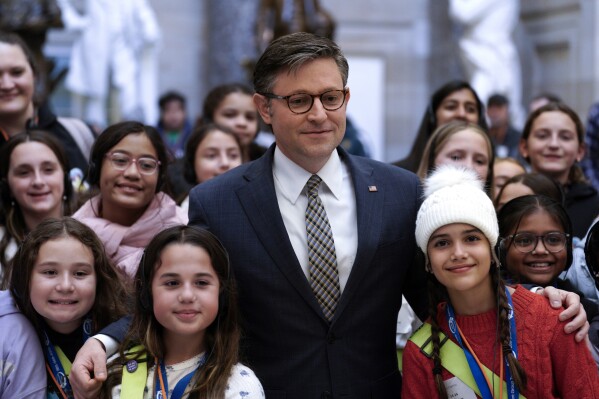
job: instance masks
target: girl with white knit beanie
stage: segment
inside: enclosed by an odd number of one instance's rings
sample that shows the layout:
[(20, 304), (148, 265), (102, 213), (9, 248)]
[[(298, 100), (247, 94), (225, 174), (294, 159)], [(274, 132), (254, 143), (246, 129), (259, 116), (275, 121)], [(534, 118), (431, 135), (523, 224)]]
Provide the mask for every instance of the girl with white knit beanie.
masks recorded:
[(498, 240), (498, 224), (492, 201), (483, 190), (483, 185), (474, 171), (447, 166), (437, 169), (425, 182), (425, 199), (417, 215), (416, 228), (416, 241), (426, 258), (426, 268), (429, 279), (430, 319), (411, 338), (404, 351), (402, 398), (599, 398), (599, 373), (584, 342), (578, 343), (564, 332), (563, 323), (558, 320), (559, 310), (552, 309), (544, 298), (531, 292), (520, 286), (506, 287), (498, 272), (499, 264), (493, 250)]

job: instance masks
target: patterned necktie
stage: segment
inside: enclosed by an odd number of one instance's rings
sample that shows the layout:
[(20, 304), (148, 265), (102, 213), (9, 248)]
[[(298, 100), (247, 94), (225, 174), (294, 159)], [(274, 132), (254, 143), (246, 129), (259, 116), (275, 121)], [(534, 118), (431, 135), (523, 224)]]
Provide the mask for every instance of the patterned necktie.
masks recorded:
[(330, 225), (323, 205), (318, 195), (318, 189), (322, 180), (318, 175), (312, 175), (306, 184), (308, 199), (308, 205), (306, 209), (305, 217), (309, 258), (309, 267), (311, 286), (326, 318), (330, 321), (333, 317), (340, 294), (340, 288), (334, 242)]

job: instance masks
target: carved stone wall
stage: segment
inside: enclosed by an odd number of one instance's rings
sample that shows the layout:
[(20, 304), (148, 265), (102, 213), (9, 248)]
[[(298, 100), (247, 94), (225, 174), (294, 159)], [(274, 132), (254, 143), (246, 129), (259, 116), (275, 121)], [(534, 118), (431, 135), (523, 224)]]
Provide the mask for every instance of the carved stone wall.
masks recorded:
[[(409, 149), (431, 93), (447, 80), (464, 77), (456, 47), (456, 40), (460, 33), (447, 16), (448, 0), (399, 1), (395, 0), (321, 0), (321, 4), (337, 21), (336, 38), (350, 60), (350, 85), (352, 96), (348, 110), (360, 130), (372, 138), (378, 159), (392, 161), (403, 157)], [(231, 80), (242, 80), (246, 77), (242, 62), (255, 56), (252, 39), (258, 0), (179, 0), (175, 1), (149, 0), (156, 12), (163, 34), (159, 84), (161, 91), (172, 89), (180, 90), (188, 97), (190, 114), (195, 117), (199, 113), (203, 97), (212, 86)], [(523, 99), (525, 104), (540, 91), (555, 92), (576, 109), (583, 119), (592, 101), (599, 99), (599, 4), (594, 0), (522, 0), (521, 21), (515, 35), (522, 65)], [(72, 36), (54, 33), (49, 39), (47, 50), (65, 59)]]

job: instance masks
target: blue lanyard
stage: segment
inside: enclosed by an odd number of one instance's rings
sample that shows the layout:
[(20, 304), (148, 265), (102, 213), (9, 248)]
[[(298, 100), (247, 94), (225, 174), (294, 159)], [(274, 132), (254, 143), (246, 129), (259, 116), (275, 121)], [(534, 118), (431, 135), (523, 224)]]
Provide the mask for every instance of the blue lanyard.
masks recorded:
[[(196, 368), (187, 374), (182, 378), (179, 381), (176, 385), (170, 398), (171, 399), (181, 399), (186, 388), (187, 387), (196, 371), (203, 366), (206, 360), (205, 354), (200, 360)], [(168, 387), (168, 382), (166, 370), (166, 367), (163, 361), (160, 361), (159, 364), (156, 364), (157, 370), (160, 369), (160, 371), (164, 385), (164, 392), (162, 391), (159, 378), (155, 378), (155, 399), (167, 399), (169, 390)]]
[[(457, 327), (454, 310), (450, 303), (447, 303), (446, 310), (446, 314), (450, 331), (462, 349), (466, 357), (471, 371), (483, 399), (493, 399), (492, 394), (481, 369), (471, 353), (465, 348), (459, 331)], [(505, 290), (509, 309), (508, 318), (510, 322), (510, 337), (512, 352), (517, 359), (517, 344), (515, 318), (511, 296), (506, 286)], [(507, 360), (505, 360), (506, 370), (506, 381), (508, 397), (511, 399), (517, 399), (519, 396), (519, 392), (512, 377)]]
[[(61, 362), (54, 346), (51, 342), (47, 332), (43, 329), (44, 343), (43, 341), (44, 350), (48, 366), (59, 386), (67, 397), (66, 399), (70, 399), (74, 397), (72, 391), (68, 378), (65, 372), (63, 364)], [(91, 328), (92, 322), (90, 317), (86, 317), (83, 324), (83, 343), (91, 336)]]
[(451, 304), (448, 301), (446, 308), (446, 314), (450, 331), (464, 352), (466, 358), (473, 376), (483, 399), (492, 399), (493, 396), (488, 385), (481, 369), (471, 353), (465, 348), (457, 327), (457, 322), (455, 318), (455, 313)]
[[(515, 317), (511, 295), (506, 286), (505, 291), (508, 303), (509, 310), (508, 314), (508, 318), (510, 322), (510, 335), (511, 347), (513, 355), (517, 360), (518, 354), (516, 331)], [(517, 399), (519, 396), (519, 392), (516, 386), (511, 373), (507, 360), (505, 360), (506, 370), (506, 380), (508, 397), (511, 399)]]

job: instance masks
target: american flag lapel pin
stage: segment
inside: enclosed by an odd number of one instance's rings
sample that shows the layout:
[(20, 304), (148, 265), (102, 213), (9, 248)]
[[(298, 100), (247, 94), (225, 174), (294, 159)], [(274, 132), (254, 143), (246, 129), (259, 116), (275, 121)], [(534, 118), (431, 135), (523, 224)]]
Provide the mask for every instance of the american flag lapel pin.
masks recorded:
[(376, 192), (378, 191), (377, 186), (373, 185), (369, 185), (371, 186), (368, 186), (368, 191), (371, 192)]

